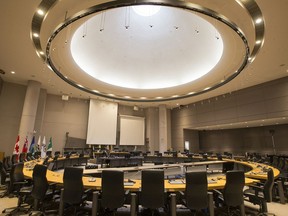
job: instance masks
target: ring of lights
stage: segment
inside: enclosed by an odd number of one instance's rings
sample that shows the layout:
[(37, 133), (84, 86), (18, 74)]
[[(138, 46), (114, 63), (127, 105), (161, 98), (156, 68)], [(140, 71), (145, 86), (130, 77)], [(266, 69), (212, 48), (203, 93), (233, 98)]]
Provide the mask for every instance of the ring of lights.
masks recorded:
[[(142, 0), (134, 1), (126, 0), (124, 1), (110, 1), (106, 3), (95, 5), (87, 9), (81, 11), (67, 19), (62, 23), (60, 24), (49, 38), (46, 47), (46, 54), (42, 53), (40, 38), (32, 38), (38, 54), (42, 57), (55, 73), (62, 79), (71, 85), (79, 89), (98, 96), (111, 99), (132, 102), (157, 102), (181, 99), (201, 94), (217, 88), (227, 83), (236, 77), (245, 68), (249, 61), (251, 62), (259, 51), (263, 44), (264, 40), (264, 22), (259, 25), (255, 25), (256, 17), (262, 17), (262, 14), (257, 4), (253, 1), (238, 1), (239, 4), (248, 11), (255, 28), (255, 43), (252, 51), (250, 55), (250, 48), (247, 40), (242, 30), (234, 23), (224, 16), (214, 11), (196, 4), (181, 1), (168, 1), (164, 0), (160, 1), (152, 1)], [(153, 5), (158, 5), (179, 8), (185, 9), (194, 12), (200, 13), (213, 18), (226, 25), (234, 31), (242, 41), (244, 47), (245, 55), (237, 70), (225, 78), (214, 84), (196, 91), (177, 95), (153, 98), (151, 97), (128, 97), (130, 98), (120, 95), (113, 95), (109, 92), (96, 91), (93, 89), (83, 85), (76, 81), (67, 77), (60, 68), (55, 65), (51, 55), (52, 50), (51, 46), (53, 41), (62, 30), (78, 20), (99, 12), (115, 8), (137, 5), (144, 5), (142, 4)], [(34, 16), (32, 24), (32, 33), (37, 31), (40, 33), (42, 22), (35, 22), (38, 16)], [(50, 1), (50, 8), (58, 1)], [(41, 4), (46, 1), (44, 0)]]

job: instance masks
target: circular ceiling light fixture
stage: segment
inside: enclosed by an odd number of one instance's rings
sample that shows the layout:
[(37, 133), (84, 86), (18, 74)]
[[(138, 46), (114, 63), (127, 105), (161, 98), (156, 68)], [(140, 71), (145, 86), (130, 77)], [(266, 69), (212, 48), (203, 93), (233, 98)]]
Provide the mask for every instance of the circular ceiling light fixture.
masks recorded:
[[(120, 87), (134, 89), (161, 89), (174, 87), (190, 83), (208, 74), (218, 63), (222, 56), (224, 47), (221, 35), (213, 25), (204, 19), (193, 13), (172, 7), (162, 7), (161, 13), (156, 13), (150, 23), (146, 17), (139, 17), (135, 14), (131, 14), (130, 18), (133, 22), (128, 31), (119, 22), (119, 17), (124, 17), (126, 13), (126, 8), (117, 8), (109, 11), (109, 19), (105, 23), (105, 27), (104, 31), (99, 31), (98, 24), (101, 22), (102, 14), (97, 14), (78, 27), (72, 36), (70, 47), (72, 56), (77, 65), (86, 73), (95, 79), (108, 84)], [(196, 24), (201, 27), (201, 35), (197, 34), (193, 25)], [(180, 29), (176, 30), (174, 26), (170, 22), (179, 23)], [(132, 6), (139, 8), (156, 7), (158, 6)], [(86, 29), (87, 33), (83, 39), (83, 29)], [(155, 27), (151, 30), (149, 26), (152, 22)]]
[[(236, 77), (245, 68), (248, 63), (253, 61), (264, 42), (264, 20), (260, 9), (254, 0), (246, 1), (238, 0), (234, 2), (248, 11), (248, 16), (253, 26), (254, 38), (250, 39), (251, 33), (250, 31), (248, 39), (238, 25), (220, 13), (215, 11), (211, 8), (187, 2), (162, 0), (161, 1), (133, 0), (110, 1), (89, 7), (85, 6), (73, 15), (65, 19), (63, 23), (57, 23), (53, 32), (50, 36), (45, 35), (44, 40), (48, 38), (45, 55), (40, 56), (57, 75), (68, 83), (77, 88), (95, 95), (116, 100), (140, 102), (157, 102), (182, 99), (198, 95), (217, 88), (227, 83)], [(94, 37), (94, 43), (89, 45), (98, 52), (89, 54), (94, 56), (94, 61), (99, 63), (88, 73), (83, 73), (81, 66), (77, 61), (77, 53), (71, 54), (70, 47), (72, 51), (76, 46), (73, 41), (80, 40), (79, 33), (76, 38), (77, 32), (82, 28), (82, 42), (93, 35), (90, 26), (93, 18), (98, 17), (99, 24), (94, 26), (100, 33)], [(146, 17), (145, 24), (137, 24), (139, 19), (145, 19), (145, 16), (135, 14), (133, 8), (142, 6), (161, 6), (161, 10), (152, 16), (150, 11), (150, 17)], [(174, 14), (170, 14), (166, 20), (170, 25), (162, 26), (157, 17), (161, 17), (165, 11), (171, 9), (184, 16), (184, 22), (173, 20)], [(195, 48), (201, 38), (211, 37), (202, 44), (208, 44), (209, 50), (203, 49), (210, 60), (204, 62), (207, 56), (197, 59), (197, 54), (201, 55), (202, 50)], [(118, 17), (118, 27), (112, 29), (109, 24), (113, 13), (120, 13), (120, 8), (129, 8), (126, 12)], [(194, 68), (197, 61), (202, 61), (202, 65), (209, 66), (205, 73), (193, 79), (189, 76), (193, 73), (197, 74), (201, 69)], [(127, 85), (122, 83), (129, 83), (130, 76), (124, 76), (126, 71), (133, 71), (141, 81), (135, 85), (136, 81), (132, 81), (133, 85)], [(31, 32), (41, 32), (41, 27), (44, 19), (40, 22), (34, 22), (34, 18), (40, 19), (34, 15)], [(41, 45), (45, 43), (40, 37), (32, 39), (37, 50), (42, 50)], [(207, 22), (211, 27), (210, 34), (206, 34), (204, 26), (199, 24), (200, 20)], [(152, 84), (157, 71), (166, 71), (159, 75), (158, 84), (149, 86), (143, 83)], [(48, 6), (54, 9), (59, 4), (69, 4), (65, 2), (54, 1)], [(147, 43), (140, 47), (134, 40), (136, 36)], [(109, 43), (113, 44), (119, 37), (125, 46), (115, 45), (109, 46)], [(122, 75), (126, 78), (117, 85), (113, 80), (119, 79), (118, 74)], [(45, 8), (47, 20), (52, 17), (52, 12)], [(91, 50), (78, 50), (78, 54), (84, 55)], [(137, 35), (139, 29), (145, 27), (145, 34)], [(144, 82), (143, 76), (148, 74), (151, 82)], [(148, 53), (144, 51), (147, 47), (148, 41), (152, 45)], [(108, 81), (103, 78), (107, 72), (112, 81)], [(170, 80), (175, 81), (184, 74), (179, 82), (170, 84)], [(260, 17), (263, 21), (256, 25), (255, 20)], [(121, 62), (122, 68), (114, 73), (108, 73), (119, 68)], [(123, 28), (121, 34), (116, 31), (119, 26)], [(49, 0), (43, 0), (39, 6), (43, 6)], [(137, 51), (135, 55), (128, 53), (133, 49)], [(215, 51), (219, 53), (213, 57), (209, 55)], [(95, 79), (91, 77), (90, 72), (96, 73)], [(172, 70), (175, 77), (169, 78)], [(166, 84), (161, 87), (159, 80)], [(182, 33), (186, 39), (178, 37)], [(150, 41), (147, 35), (154, 36)], [(193, 15), (198, 21), (193, 22)], [(109, 32), (110, 40), (106, 40)], [(123, 40), (124, 34), (129, 36)], [(248, 46), (254, 45), (253, 50)], [(187, 72), (181, 74), (182, 69)], [(162, 44), (167, 41), (166, 46)], [(210, 61), (214, 64), (209, 65)], [(157, 98), (155, 95), (157, 89)], [(97, 44), (102, 46), (95, 46)]]

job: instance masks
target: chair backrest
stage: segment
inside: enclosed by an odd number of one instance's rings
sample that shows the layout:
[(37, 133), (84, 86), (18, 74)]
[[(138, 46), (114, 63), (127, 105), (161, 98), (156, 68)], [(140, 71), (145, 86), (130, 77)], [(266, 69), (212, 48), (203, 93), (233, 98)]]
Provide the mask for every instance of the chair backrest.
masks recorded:
[(122, 207), (124, 204), (125, 197), (124, 184), (124, 175), (123, 171), (113, 170), (103, 170), (102, 173), (102, 179), (101, 186), (102, 184), (101, 203), (102, 207), (107, 208), (112, 210), (115, 209)]
[(185, 199), (187, 208), (197, 210), (203, 209), (207, 207), (208, 207), (208, 197), (207, 193), (208, 187), (207, 176), (207, 172), (203, 171), (200, 171), (196, 172), (188, 172), (185, 174), (186, 178)]
[(37, 159), (40, 158), (41, 154), (41, 153), (42, 152), (39, 151), (35, 152), (33, 156)]
[(284, 172), (288, 172), (288, 159), (286, 158), (284, 162), (283, 172), (284, 170)]
[(20, 156), (17, 154), (13, 154), (11, 160), (12, 164), (15, 164), (19, 162), (18, 157)]
[(0, 173), (1, 179), (0, 183), (1, 185), (5, 185), (5, 184), (7, 173), (4, 167), (4, 165), (2, 161), (0, 161)]
[(269, 169), (267, 172), (267, 179), (265, 183), (264, 184), (264, 192), (263, 190), (265, 200), (268, 202), (271, 202), (272, 200), (272, 193), (274, 182), (274, 173), (272, 169)]
[(73, 204), (77, 204), (81, 203), (84, 190), (82, 178), (83, 176), (83, 170), (82, 168), (70, 167), (65, 167), (64, 171), (63, 182), (64, 186), (63, 201), (64, 203)]
[(280, 169), (280, 171), (283, 170), (285, 163), (285, 158), (283, 157), (281, 157), (279, 158), (278, 169)]
[(44, 199), (49, 186), (46, 176), (47, 171), (47, 167), (43, 165), (36, 164), (33, 170), (33, 186), (31, 194), (34, 199), (42, 200)]
[(23, 172), (24, 163), (22, 162), (18, 163), (13, 164), (10, 172), (10, 181), (11, 183), (18, 182), (23, 182), (25, 180)]
[(164, 178), (164, 171), (162, 170), (142, 170), (142, 178), (141, 176), (142, 181), (141, 186), (140, 203), (143, 207), (154, 209), (159, 208), (164, 206), (165, 202)]
[(59, 156), (60, 155), (60, 151), (55, 151), (54, 156)]
[[(6, 171), (10, 168), (9, 163), (8, 159), (9, 161), (10, 160), (10, 156), (6, 156), (3, 158), (3, 166)], [(9, 157), (9, 159), (7, 158)]]
[(28, 152), (26, 155), (26, 160), (29, 161), (34, 159), (31, 157), (33, 157), (31, 152)]
[(272, 166), (276, 168), (278, 167), (279, 161), (279, 157), (274, 155), (272, 159)]
[(25, 162), (26, 160), (26, 153), (22, 152), (21, 154), (20, 152), (19, 158), (19, 162)]
[(47, 151), (46, 154), (47, 157), (52, 157), (52, 151)]
[(226, 174), (226, 183), (224, 187), (223, 192), (224, 202), (225, 202), (227, 206), (231, 206), (235, 207), (240, 205), (243, 204), (244, 200), (243, 195), (243, 190), (245, 183), (245, 178), (244, 173), (243, 171), (235, 170), (231, 170), (233, 171), (228, 171)]
[(18, 163), (16, 163), (12, 165), (10, 173), (10, 180), (9, 193), (11, 193), (20, 189), (21, 185), (17, 185), (19, 186), (19, 189), (15, 183), (20, 182), (25, 182), (25, 180), (23, 172), (24, 163), (22, 162)]

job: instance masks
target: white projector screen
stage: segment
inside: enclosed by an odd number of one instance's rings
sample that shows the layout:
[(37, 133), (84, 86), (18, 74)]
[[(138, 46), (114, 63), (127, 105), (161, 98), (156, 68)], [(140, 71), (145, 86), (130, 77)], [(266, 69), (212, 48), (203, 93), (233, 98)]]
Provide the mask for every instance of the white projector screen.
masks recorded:
[(88, 119), (87, 140), (87, 144), (106, 145), (116, 145), (116, 138), (117, 122), (118, 104), (116, 103), (102, 101), (91, 99), (90, 98), (89, 115)]
[(124, 116), (120, 116), (120, 145), (135, 145), (133, 146), (140, 145), (144, 145), (145, 127), (145, 118), (141, 117), (130, 116), (126, 116), (122, 115)]

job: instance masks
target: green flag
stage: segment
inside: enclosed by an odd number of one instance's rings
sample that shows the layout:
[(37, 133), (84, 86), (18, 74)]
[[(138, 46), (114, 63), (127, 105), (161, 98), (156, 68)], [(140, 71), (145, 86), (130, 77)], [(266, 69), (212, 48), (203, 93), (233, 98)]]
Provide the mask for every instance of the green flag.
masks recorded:
[(47, 151), (51, 151), (52, 153), (52, 137), (50, 137), (49, 144), (48, 143)]

